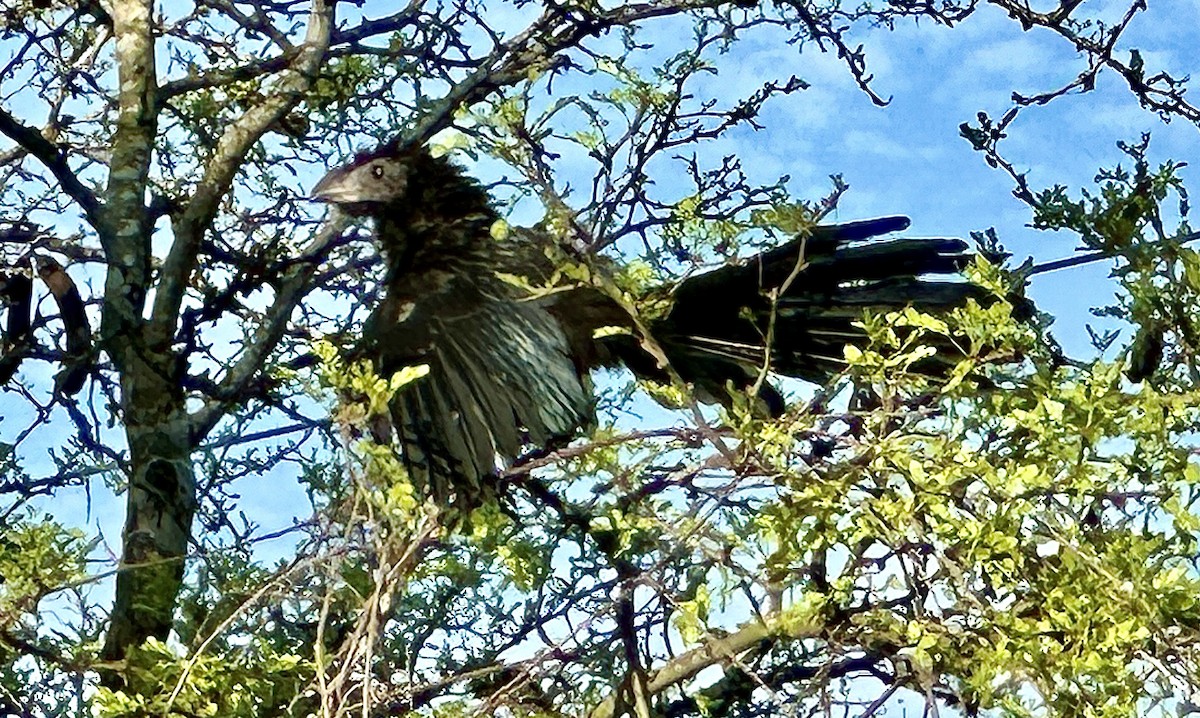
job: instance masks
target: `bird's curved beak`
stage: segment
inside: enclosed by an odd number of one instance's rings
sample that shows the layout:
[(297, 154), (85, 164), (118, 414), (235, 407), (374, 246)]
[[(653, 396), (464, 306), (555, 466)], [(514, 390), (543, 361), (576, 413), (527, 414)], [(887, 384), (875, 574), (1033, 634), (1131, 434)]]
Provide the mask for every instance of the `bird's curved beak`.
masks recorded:
[(342, 193), (341, 179), (345, 174), (341, 167), (328, 172), (313, 188), (310, 193), (310, 198), (316, 201), (330, 203), (337, 203)]

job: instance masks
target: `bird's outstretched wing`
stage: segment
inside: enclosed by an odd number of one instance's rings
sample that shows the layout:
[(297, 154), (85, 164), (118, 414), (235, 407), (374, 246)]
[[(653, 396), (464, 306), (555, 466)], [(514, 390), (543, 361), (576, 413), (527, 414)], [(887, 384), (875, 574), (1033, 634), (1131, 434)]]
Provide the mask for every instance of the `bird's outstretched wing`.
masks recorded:
[[(554, 318), (536, 304), (512, 302), (486, 302), (468, 313), (432, 320), (430, 348), (421, 360), (429, 364), (430, 372), (401, 391), (391, 402), (391, 421), (412, 479), (441, 505), (475, 506), (490, 493), (490, 476), (528, 446), (543, 446), (574, 435), (578, 428), (593, 421), (592, 392), (571, 357), (565, 335)], [(393, 363), (392, 347), (380, 346), (380, 364), (386, 367)]]
[[(389, 412), (404, 459), (416, 481), (440, 503), (468, 509), (479, 504), (498, 465), (516, 457), (522, 449), (569, 436), (592, 420), (592, 397), (587, 378), (588, 368), (622, 362), (641, 378), (669, 379), (663, 358), (678, 377), (693, 384), (702, 398), (730, 401), (729, 387), (751, 387), (765, 365), (774, 372), (822, 382), (840, 370), (845, 345), (866, 340), (855, 324), (866, 309), (893, 310), (909, 306), (932, 311), (960, 305), (982, 291), (963, 281), (943, 281), (970, 261), (965, 242), (954, 239), (871, 239), (907, 228), (907, 218), (892, 217), (824, 227), (740, 263), (687, 279), (674, 289), (672, 309), (646, 327), (599, 287), (582, 286), (543, 300), (516, 292), (499, 275), (527, 277), (536, 285), (558, 270), (545, 256), (520, 250), (520, 242), (498, 241), (492, 234), (499, 219), (485, 190), (452, 163), (411, 145), (387, 145), (327, 174), (313, 194), (355, 215), (372, 217), (386, 262), (387, 297), (368, 323), (363, 342), (384, 374), (412, 363), (428, 363), (430, 373), (400, 390)], [(782, 410), (782, 398), (768, 386), (759, 395), (773, 413)], [(615, 325), (621, 332), (597, 331)]]

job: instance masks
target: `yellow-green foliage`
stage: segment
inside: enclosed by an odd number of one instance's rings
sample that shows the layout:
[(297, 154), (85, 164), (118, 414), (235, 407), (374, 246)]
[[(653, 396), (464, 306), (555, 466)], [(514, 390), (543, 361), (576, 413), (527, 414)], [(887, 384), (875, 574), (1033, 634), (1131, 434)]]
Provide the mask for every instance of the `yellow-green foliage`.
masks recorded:
[(66, 528), (48, 518), (20, 518), (12, 517), (7, 525), (0, 527), (0, 629), (5, 629), (27, 612), (35, 610), (39, 601), (50, 593), (80, 579), (84, 574), (84, 560), (90, 547), (79, 530)]
[(617, 83), (607, 96), (615, 103), (645, 110), (662, 110), (672, 101), (671, 91), (645, 78), (641, 72), (616, 59), (606, 58), (597, 61), (597, 70), (611, 76)]
[(324, 385), (339, 392), (347, 393), (360, 398), (355, 402), (345, 404), (345, 421), (356, 422), (387, 414), (389, 401), (400, 388), (428, 374), (428, 365), (407, 366), (388, 377), (381, 377), (376, 374), (368, 361), (362, 360), (347, 362), (341, 356), (337, 348), (328, 342), (320, 341), (313, 344), (313, 351), (321, 360), (320, 379)]
[(756, 227), (777, 231), (786, 236), (796, 236), (812, 230), (816, 225), (816, 218), (812, 210), (806, 202), (779, 202), (771, 207), (754, 211), (751, 216), (751, 224)]
[(668, 241), (679, 242), (686, 240), (689, 246), (693, 246), (709, 248), (727, 244), (737, 239), (746, 228), (745, 223), (728, 218), (712, 219), (705, 216), (706, 202), (705, 198), (697, 195), (689, 195), (675, 203), (669, 223), (665, 225), (663, 235)]
[[(418, 381), (430, 371), (428, 365), (406, 367), (388, 377), (379, 377), (367, 360), (347, 362), (333, 345), (324, 341), (314, 343), (313, 351), (320, 359), (319, 380), (322, 385), (334, 391), (341, 398), (334, 420), (357, 435), (369, 435), (371, 423), (389, 421), (389, 403), (397, 391), (413, 381)], [(404, 530), (412, 529), (418, 519), (420, 503), (399, 457), (391, 445), (381, 445), (363, 438), (354, 445), (356, 459), (364, 474), (363, 486), (366, 502), (376, 510), (376, 519)]]
[(375, 79), (379, 71), (378, 64), (373, 58), (358, 56), (347, 56), (335, 59), (325, 66), (306, 99), (307, 104), (314, 109), (321, 110), (333, 108), (352, 101), (359, 96), (363, 87)]
[(140, 718), (144, 716), (158, 716), (164, 718), (258, 718), (264, 715), (285, 715), (282, 711), (312, 679), (313, 666), (299, 656), (277, 653), (256, 642), (223, 655), (204, 654), (187, 657), (179, 655), (162, 642), (150, 638), (143, 646), (132, 651), (128, 659), (127, 690), (98, 689), (93, 704), (96, 718)]
[[(787, 575), (821, 555), (837, 557), (832, 597), (846, 609), (865, 600), (874, 607), (857, 614), (842, 640), (870, 646), (895, 646), (919, 677), (956, 675), (968, 700), (1012, 715), (1128, 716), (1147, 699), (1148, 651), (1182, 640), (1192, 642), (1200, 630), (1200, 582), (1189, 567), (1196, 548), (1197, 519), (1178, 500), (1198, 494), (1200, 473), (1183, 438), (1200, 419), (1200, 392), (1163, 393), (1127, 385), (1117, 364), (1097, 362), (1087, 367), (1028, 370), (989, 366), (968, 358), (949, 384), (934, 384), (907, 369), (947, 337), (965, 337), (972, 352), (1005, 343), (1033, 352), (1026, 327), (1011, 318), (1009, 304), (999, 300), (985, 309), (973, 302), (944, 321), (908, 311), (863, 321), (872, 341), (864, 350), (847, 349), (851, 375), (874, 388), (883, 409), (860, 414), (862, 429), (826, 464), (784, 476), (788, 491), (764, 509), (756, 523), (761, 540), (774, 547), (767, 564), (771, 573)], [(888, 609), (888, 598), (920, 607), (912, 613)], [(938, 399), (913, 405), (905, 400), (932, 391)], [(792, 585), (797, 597), (810, 596), (807, 582)], [(771, 445), (773, 438), (760, 435), (750, 441)], [(975, 275), (983, 280), (988, 269), (977, 266)]]

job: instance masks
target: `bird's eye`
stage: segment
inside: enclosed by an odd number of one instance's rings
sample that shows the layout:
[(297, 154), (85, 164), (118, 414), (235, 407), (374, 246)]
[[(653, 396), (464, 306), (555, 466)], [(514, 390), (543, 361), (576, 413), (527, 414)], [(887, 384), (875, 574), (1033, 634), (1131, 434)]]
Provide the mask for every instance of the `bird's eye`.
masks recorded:
[(378, 179), (384, 177), (385, 171), (382, 165), (377, 165), (372, 168), (372, 176)]

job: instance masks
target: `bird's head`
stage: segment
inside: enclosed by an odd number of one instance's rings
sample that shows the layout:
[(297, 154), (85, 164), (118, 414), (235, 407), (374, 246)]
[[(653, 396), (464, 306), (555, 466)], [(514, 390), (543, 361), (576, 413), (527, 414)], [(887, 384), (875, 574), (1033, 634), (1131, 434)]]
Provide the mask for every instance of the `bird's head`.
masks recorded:
[(312, 199), (337, 205), (352, 215), (369, 215), (375, 213), (379, 207), (401, 201), (410, 190), (410, 181), (418, 155), (424, 149), (398, 148), (393, 146), (358, 155), (351, 163), (332, 170), (324, 176), (312, 190)]
[(312, 190), (312, 199), (334, 204), (349, 215), (403, 223), (409, 233), (415, 226), (441, 226), (467, 221), (487, 227), (497, 216), (484, 189), (446, 156), (435, 156), (422, 145), (390, 143), (375, 150), (359, 154), (353, 161), (328, 173)]

